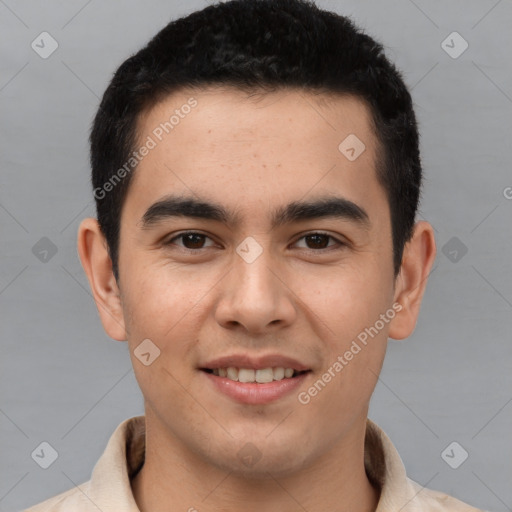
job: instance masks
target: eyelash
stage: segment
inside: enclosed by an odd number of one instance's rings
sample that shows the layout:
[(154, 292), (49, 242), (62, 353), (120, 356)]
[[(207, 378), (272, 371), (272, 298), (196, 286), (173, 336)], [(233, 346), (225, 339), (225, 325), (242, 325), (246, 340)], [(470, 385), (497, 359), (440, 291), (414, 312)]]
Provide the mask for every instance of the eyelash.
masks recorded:
[[(306, 250), (306, 251), (315, 253), (324, 252), (335, 249), (339, 249), (347, 246), (347, 243), (343, 242), (342, 241), (327, 233), (317, 231), (304, 234), (293, 243), (297, 243), (298, 241), (308, 237), (318, 235), (326, 237), (333, 240), (337, 243), (337, 247), (335, 246), (329, 246), (325, 248), (318, 249), (302, 248)], [(187, 232), (182, 232), (165, 242), (164, 245), (167, 246), (174, 245), (173, 242), (178, 239), (182, 239), (189, 235), (198, 235), (202, 237), (208, 238), (212, 239), (207, 235), (199, 232), (193, 231), (185, 231)], [(191, 249), (184, 247), (180, 247), (181, 250), (188, 253), (197, 253), (208, 247), (202, 247), (198, 249)]]

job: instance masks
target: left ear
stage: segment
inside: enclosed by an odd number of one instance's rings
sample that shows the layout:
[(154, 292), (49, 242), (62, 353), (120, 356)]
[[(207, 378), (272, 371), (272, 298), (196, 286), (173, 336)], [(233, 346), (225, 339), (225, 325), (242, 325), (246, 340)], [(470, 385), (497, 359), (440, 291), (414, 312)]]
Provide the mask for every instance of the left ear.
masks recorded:
[(389, 337), (399, 340), (406, 338), (411, 335), (415, 328), (428, 277), (434, 262), (436, 253), (436, 247), (434, 234), (432, 226), (427, 221), (420, 221), (415, 224), (413, 234), (409, 242), (405, 244), (400, 270), (395, 283), (394, 303), (398, 303), (403, 307), (390, 323)]

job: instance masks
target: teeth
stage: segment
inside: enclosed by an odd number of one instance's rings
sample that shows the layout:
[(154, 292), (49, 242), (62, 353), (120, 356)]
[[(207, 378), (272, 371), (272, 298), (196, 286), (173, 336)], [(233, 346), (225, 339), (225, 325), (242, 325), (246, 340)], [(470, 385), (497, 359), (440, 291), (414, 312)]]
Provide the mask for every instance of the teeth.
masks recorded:
[(273, 369), (273, 379), (276, 380), (281, 380), (284, 378), (285, 374), (285, 369), (281, 367), (279, 367)]
[(238, 374), (238, 378), (239, 382), (243, 382), (245, 383), (250, 382), (254, 382), (255, 380), (255, 370), (251, 369), (239, 369)]
[(273, 380), (273, 372), (272, 368), (266, 368), (264, 369), (258, 369), (255, 373), (255, 378), (256, 382), (261, 383), (265, 383), (272, 382)]
[(227, 378), (234, 381), (238, 381), (238, 375), (239, 373), (237, 368), (236, 368), (231, 367), (227, 368)]
[(268, 383), (274, 381), (278, 381), (284, 378), (291, 378), (294, 373), (294, 369), (281, 367), (258, 369), (259, 370), (243, 368), (227, 367), (229, 368), (218, 368), (211, 370), (215, 376), (226, 377), (231, 380), (246, 383)]

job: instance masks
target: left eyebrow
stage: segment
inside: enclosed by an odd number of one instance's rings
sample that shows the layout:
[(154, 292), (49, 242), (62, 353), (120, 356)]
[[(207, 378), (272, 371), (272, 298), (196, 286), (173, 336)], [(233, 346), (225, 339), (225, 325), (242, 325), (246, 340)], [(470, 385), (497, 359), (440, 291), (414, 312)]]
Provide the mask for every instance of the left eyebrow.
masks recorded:
[[(365, 229), (369, 229), (371, 224), (368, 214), (363, 208), (346, 198), (327, 196), (309, 202), (295, 201), (275, 209), (270, 216), (272, 229), (283, 225), (301, 221), (322, 218), (334, 218), (352, 222)], [(232, 211), (219, 204), (204, 200), (199, 200), (193, 197), (169, 195), (151, 205), (141, 218), (142, 229), (149, 229), (153, 226), (167, 219), (177, 217), (185, 217), (217, 221), (233, 227), (241, 225), (241, 216), (239, 211)]]

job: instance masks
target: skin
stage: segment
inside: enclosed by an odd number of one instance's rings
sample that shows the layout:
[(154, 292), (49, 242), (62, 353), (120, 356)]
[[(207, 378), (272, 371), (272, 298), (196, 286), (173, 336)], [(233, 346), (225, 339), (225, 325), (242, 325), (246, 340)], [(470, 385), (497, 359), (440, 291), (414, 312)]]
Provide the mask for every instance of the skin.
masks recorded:
[[(329, 510), (359, 512), (376, 510), (379, 494), (367, 479), (363, 464), (365, 426), (369, 404), (385, 355), (388, 337), (401, 340), (413, 332), (436, 249), (432, 227), (425, 221), (417, 222), (412, 239), (406, 246), (400, 272), (396, 279), (393, 272), (390, 214), (386, 194), (375, 176), (376, 142), (366, 105), (354, 97), (330, 97), (290, 90), (250, 98), (238, 89), (216, 88), (174, 93), (140, 117), (138, 129), (140, 143), (192, 95), (199, 104), (138, 164), (122, 210), (118, 283), (114, 280), (105, 241), (94, 218), (85, 219), (79, 228), (78, 249), (106, 332), (114, 339), (128, 342), (135, 375), (145, 398), (147, 462), (131, 484), (140, 511), (188, 510), (194, 507), (200, 511), (312, 511)], [(217, 392), (198, 367), (210, 359), (233, 353), (263, 354), (278, 353), (293, 357), (312, 369), (299, 390), (266, 405), (243, 405)], [(271, 229), (269, 211), (295, 200), (308, 200), (335, 193), (352, 201), (367, 211), (371, 225), (366, 229), (352, 220), (326, 218), (312, 219)], [(215, 202), (239, 212), (241, 223), (235, 226), (204, 219), (170, 218), (143, 230), (141, 219), (148, 207), (169, 193), (180, 193)], [(357, 335), (398, 302), (403, 309), (306, 406), (298, 402), (297, 393), (308, 389), (348, 348)], [(135, 348), (147, 337), (161, 349), (160, 356), (147, 367), (134, 356)], [(337, 148), (350, 133), (365, 143), (366, 150), (352, 163)], [(250, 264), (235, 253), (238, 245), (251, 235), (264, 251)], [(247, 468), (237, 453), (250, 441), (262, 455), (259, 461)], [(194, 243), (180, 237), (166, 245), (176, 234), (190, 229), (207, 236)], [(320, 231), (335, 238), (322, 238), (320, 247), (304, 235)]]

